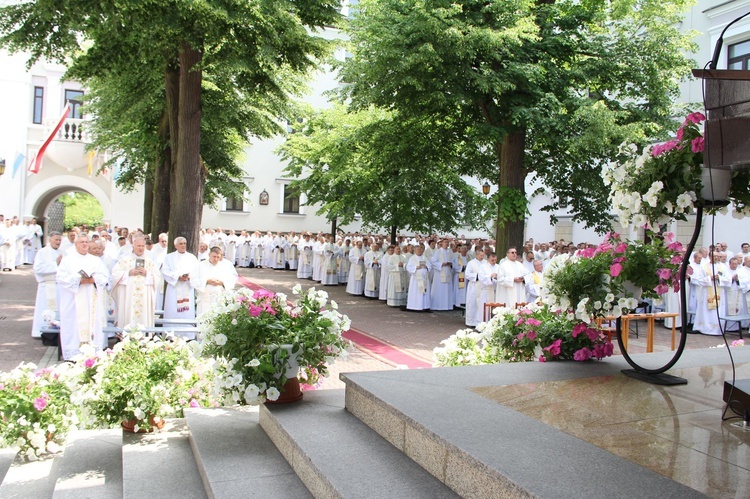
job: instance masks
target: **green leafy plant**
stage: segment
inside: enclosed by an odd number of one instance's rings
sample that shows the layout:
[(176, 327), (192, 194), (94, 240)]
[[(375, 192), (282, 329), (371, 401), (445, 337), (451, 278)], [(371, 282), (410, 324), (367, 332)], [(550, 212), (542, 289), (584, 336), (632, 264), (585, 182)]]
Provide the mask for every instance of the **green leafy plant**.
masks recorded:
[(328, 309), (328, 293), (311, 288), (303, 294), (300, 285), (294, 287), (294, 293), (302, 296), (293, 304), (288, 304), (286, 295), (263, 290), (254, 291), (244, 288), (227, 294), (211, 309), (200, 318), (200, 325), (203, 336), (202, 351), (205, 356), (214, 358), (217, 372), (214, 394), (225, 404), (258, 404), (266, 400), (277, 400), (288, 378), (288, 369), (294, 372), (297, 364), (300, 368), (299, 377), (311, 386), (328, 373), (328, 365), (338, 357), (345, 356), (347, 343), (341, 334), (350, 328), (350, 319), (338, 312), (336, 303), (332, 301)]

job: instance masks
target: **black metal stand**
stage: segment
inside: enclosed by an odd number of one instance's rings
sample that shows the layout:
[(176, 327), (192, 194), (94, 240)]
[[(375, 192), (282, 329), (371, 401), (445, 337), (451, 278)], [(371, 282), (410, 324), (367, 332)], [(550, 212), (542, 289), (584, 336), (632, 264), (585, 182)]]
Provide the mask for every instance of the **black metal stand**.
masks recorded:
[[(618, 344), (622, 355), (633, 368), (632, 370), (621, 370), (622, 373), (635, 379), (658, 385), (671, 385), (688, 384), (686, 379), (664, 374), (668, 370), (674, 366), (681, 356), (685, 347), (688, 331), (688, 320), (686, 286), (687, 269), (701, 229), (703, 210), (703, 205), (698, 204), (696, 212), (696, 220), (694, 232), (683, 257), (683, 261), (680, 271), (680, 301), (681, 307), (680, 314), (681, 318), (680, 337), (679, 344), (671, 360), (663, 366), (656, 369), (647, 369), (637, 364), (628, 354), (622, 339), (623, 331), (620, 317), (616, 322), (616, 328)], [(627, 330), (624, 334), (628, 334)]]

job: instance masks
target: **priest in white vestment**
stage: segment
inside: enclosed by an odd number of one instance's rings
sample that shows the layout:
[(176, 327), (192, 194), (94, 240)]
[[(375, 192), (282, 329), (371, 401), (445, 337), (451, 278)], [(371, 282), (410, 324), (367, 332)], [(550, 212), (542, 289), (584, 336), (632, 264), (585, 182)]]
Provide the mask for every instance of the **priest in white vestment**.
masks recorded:
[(59, 292), (60, 324), (60, 340), (64, 359), (69, 360), (80, 353), (81, 344), (90, 344), (97, 349), (107, 348), (107, 336), (102, 332), (104, 309), (100, 294), (105, 292), (110, 277), (101, 259), (88, 254), (88, 235), (82, 234), (77, 236), (75, 244), (76, 252), (63, 257), (58, 268), (56, 279)]
[(322, 247), (322, 263), (321, 261), (322, 271), (320, 277), (320, 281), (322, 285), (338, 285), (338, 268), (339, 248), (333, 241), (333, 237), (329, 235), (326, 237), (325, 242)]
[(186, 252), (187, 245), (185, 237), (177, 237), (174, 242), (175, 251), (167, 255), (161, 268), (162, 276), (167, 284), (164, 303), (164, 319), (180, 318), (185, 319), (192, 319), (196, 318), (195, 301), (195, 290), (189, 278), (197, 271), (198, 261), (194, 254)]
[(453, 252), (449, 247), (449, 242), (446, 238), (440, 241), (440, 246), (432, 251), (430, 260), (433, 270), (432, 274), (433, 278), (431, 285), (431, 310), (453, 310), (454, 305), (453, 288)]
[(529, 303), (533, 302), (540, 298), (541, 298), (543, 285), (544, 285), (543, 264), (542, 260), (534, 260), (533, 264), (534, 266), (534, 270), (524, 276), (526, 292), (526, 302)]
[(498, 278), (496, 294), (496, 301), (505, 303), (507, 308), (514, 308), (517, 303), (526, 301), (526, 292), (524, 276), (527, 272), (523, 264), (517, 260), (517, 252), (515, 247), (510, 247), (506, 253), (506, 257), (500, 265), (500, 272), (502, 275), (502, 279)]
[(390, 273), (388, 269), (387, 262), (388, 257), (394, 255), (395, 245), (389, 245), (386, 250), (381, 259), (381, 272), (379, 286), (379, 300), (387, 302)]
[(154, 262), (145, 256), (145, 237), (138, 236), (133, 239), (133, 252), (117, 262), (112, 271), (112, 293), (116, 298), (117, 303), (115, 321), (116, 326), (124, 328), (137, 325), (148, 327), (154, 327), (157, 292), (162, 283), (160, 271)]
[(312, 248), (313, 244), (310, 240), (310, 234), (305, 233), (302, 238), (297, 244), (299, 258), (297, 270), (297, 277), (301, 279), (308, 279), (312, 277), (313, 267), (312, 269), (313, 255)]
[(457, 307), (465, 306), (467, 302), (467, 293), (466, 268), (470, 260), (468, 253), (468, 246), (465, 244), (459, 244), (458, 251), (454, 256), (453, 263), (453, 287), (454, 305)]
[(235, 229), (230, 229), (229, 233), (224, 242), (226, 254), (225, 259), (229, 261), (233, 265), (237, 265), (238, 256), (237, 252), (239, 241), (239, 239), (234, 230)]
[(297, 244), (300, 239), (293, 230), (287, 237), (287, 244), (285, 248), (285, 258), (287, 265), (288, 269), (295, 271), (298, 269), (299, 261), (299, 253)]
[(466, 267), (465, 275), (467, 284), (466, 295), (466, 301), (465, 324), (469, 327), (475, 327), (483, 321), (483, 309), (479, 307), (478, 300), (478, 294), (481, 288), (478, 284), (480, 270), (484, 262), (485, 255), (483, 249), (479, 248), (475, 250), (475, 258), (469, 261)]
[[(481, 310), (483, 323), (485, 321), (484, 312), (485, 304), (490, 303), (504, 303), (507, 308), (507, 304), (497, 297), (497, 293), (498, 285), (504, 278), (501, 265), (497, 264), (497, 255), (491, 252), (480, 267), (478, 278), (476, 294), (477, 298), (477, 311)], [(486, 320), (492, 318), (489, 314)]]
[(237, 271), (230, 261), (222, 257), (222, 253), (220, 247), (214, 247), (210, 250), (208, 260), (200, 262), (198, 266), (197, 271), (191, 278), (192, 283), (196, 290), (197, 294), (197, 315), (199, 316), (211, 308), (225, 292), (233, 290), (235, 288), (238, 278)]
[(349, 277), (347, 283), (346, 292), (355, 295), (362, 295), (364, 290), (365, 269), (364, 262), (365, 251), (364, 250), (362, 241), (358, 240), (355, 247), (352, 248), (349, 254), (350, 268)]
[(429, 259), (424, 256), (424, 247), (418, 244), (415, 248), (415, 254), (412, 256), (407, 264), (407, 271), (410, 276), (409, 288), (408, 292), (406, 310), (422, 311), (430, 309), (430, 280), (431, 264)]
[(60, 232), (51, 232), (49, 237), (47, 246), (41, 249), (36, 255), (33, 268), (35, 277), (38, 283), (32, 327), (31, 336), (37, 338), (41, 338), (41, 333), (40, 329), (45, 326), (44, 313), (49, 310), (57, 316), (58, 308), (58, 302), (56, 280), (57, 269), (62, 257), (59, 251), (62, 238)]
[[(731, 258), (727, 267), (720, 277), (721, 293), (721, 316), (730, 319), (734, 316), (747, 314), (747, 308), (742, 291), (739, 284), (739, 278), (738, 271), (740, 260), (739, 258)], [(725, 331), (739, 331), (744, 324), (738, 322), (728, 321), (723, 323), (725, 327)]]
[(33, 265), (36, 255), (42, 247), (42, 241), (43, 231), (41, 226), (37, 222), (37, 218), (32, 218), (25, 227), (26, 233), (24, 240), (24, 259), (26, 264)]
[(381, 270), (381, 265), (383, 253), (380, 251), (380, 247), (378, 243), (373, 243), (370, 250), (365, 253), (364, 260), (365, 271), (364, 292), (365, 297), (378, 299), (379, 295)]
[(389, 272), (387, 291), (387, 298), (386, 302), (388, 306), (401, 307), (406, 305), (407, 299), (408, 274), (405, 270), (406, 260), (402, 254), (399, 246), (394, 246), (392, 254), (388, 255), (384, 260), (384, 266)]
[(700, 253), (696, 253), (694, 256), (693, 272), (690, 277), (691, 287), (691, 301), (694, 296), (695, 302), (695, 317), (693, 325), (693, 331), (709, 335), (720, 335), (721, 331), (716, 309), (718, 304), (715, 298), (709, 304), (709, 290), (713, 290), (714, 281), (718, 281), (718, 276), (713, 276), (709, 265), (702, 257)]
[(352, 248), (350, 239), (347, 238), (340, 247), (339, 251), (340, 255), (339, 269), (338, 280), (340, 284), (348, 284), (349, 271), (351, 263), (349, 260), (349, 254)]

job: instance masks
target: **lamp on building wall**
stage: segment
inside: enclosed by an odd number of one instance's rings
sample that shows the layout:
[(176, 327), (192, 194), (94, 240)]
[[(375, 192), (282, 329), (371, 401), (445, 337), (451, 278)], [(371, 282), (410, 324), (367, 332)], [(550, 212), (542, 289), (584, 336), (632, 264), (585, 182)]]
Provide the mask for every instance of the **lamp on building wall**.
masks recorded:
[(6, 167), (6, 164), (5, 159), (0, 159), (0, 176), (4, 175)]
[(485, 182), (482, 186), (482, 191), (485, 196), (489, 195), (490, 191), (490, 185), (486, 180)]

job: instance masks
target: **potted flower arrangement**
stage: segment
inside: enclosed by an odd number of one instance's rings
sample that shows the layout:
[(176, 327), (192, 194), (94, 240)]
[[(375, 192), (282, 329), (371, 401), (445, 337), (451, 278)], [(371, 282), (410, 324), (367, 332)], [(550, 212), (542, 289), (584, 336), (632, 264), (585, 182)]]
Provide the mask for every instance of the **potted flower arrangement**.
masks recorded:
[(641, 298), (658, 298), (670, 289), (679, 290), (679, 269), (682, 263), (682, 244), (674, 240), (674, 235), (668, 232), (661, 236), (649, 232), (650, 242), (622, 240), (618, 233), (610, 233), (598, 247), (586, 249), (578, 256), (560, 255), (552, 259), (545, 274), (544, 290), (545, 302), (555, 310), (573, 310), (577, 319), (587, 325), (595, 318), (608, 316), (617, 317), (635, 310)]
[[(692, 211), (699, 199), (724, 199), (733, 205), (733, 217), (740, 218), (750, 214), (750, 171), (709, 170), (703, 168), (704, 141), (701, 126), (706, 117), (701, 112), (689, 114), (677, 131), (676, 138), (667, 142), (646, 147), (640, 152), (636, 144), (622, 144), (619, 151), (620, 160), (609, 164), (601, 171), (604, 183), (611, 186), (609, 198), (623, 228), (633, 224), (637, 227), (649, 226), (656, 228), (667, 224), (674, 219), (684, 220)], [(727, 207), (712, 208), (726, 213)]]
[(327, 374), (327, 366), (337, 358), (345, 356), (347, 343), (341, 334), (350, 328), (350, 319), (337, 311), (337, 304), (332, 300), (329, 305), (327, 293), (313, 288), (304, 293), (298, 283), (292, 291), (299, 297), (294, 304), (287, 303), (286, 295), (263, 290), (254, 291), (244, 288), (225, 294), (222, 299), (199, 319), (203, 337), (202, 350), (204, 355), (214, 358), (217, 374), (214, 393), (225, 405), (242, 404), (256, 405), (266, 401), (277, 401), (284, 392), (287, 397), (300, 398), (298, 375), (310, 386)]
[(501, 362), (519, 362), (537, 360), (542, 362), (560, 359), (571, 359), (577, 361), (584, 361), (594, 358), (600, 360), (613, 354), (613, 346), (608, 336), (598, 329), (578, 320), (573, 313), (554, 310), (544, 303), (535, 303), (521, 309), (501, 307), (489, 321), (478, 326), (478, 331), (462, 330), (442, 342), (443, 346), (434, 350), (435, 365), (446, 366), (486, 364)]
[(138, 330), (125, 334), (122, 340), (111, 349), (103, 352), (85, 351), (76, 364), (80, 372), (80, 387), (72, 396), (73, 403), (81, 405), (81, 417), (83, 425), (89, 427), (114, 427), (120, 425), (127, 431), (149, 431), (163, 426), (165, 417), (182, 417), (182, 408), (189, 406), (195, 407), (216, 405), (209, 396), (213, 381), (213, 372), (210, 364), (198, 355), (196, 342), (188, 343), (179, 338), (146, 338)]
[(28, 460), (35, 460), (47, 453), (59, 452), (69, 430), (78, 424), (77, 410), (70, 400), (71, 389), (67, 363), (53, 370), (47, 369), (38, 370), (34, 364), (22, 364), (12, 371), (0, 373), (0, 440), (3, 445), (18, 447), (22, 456)]

